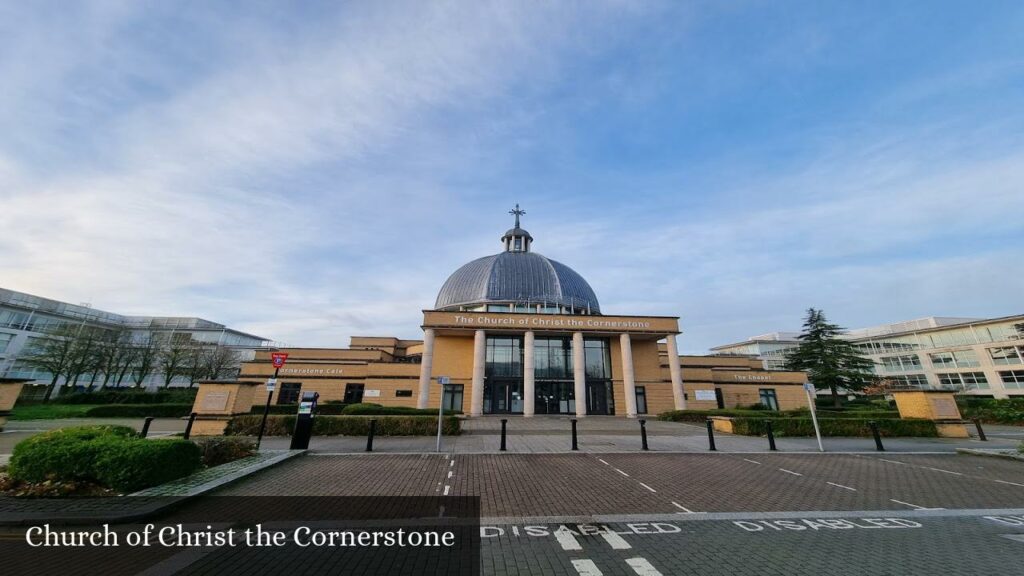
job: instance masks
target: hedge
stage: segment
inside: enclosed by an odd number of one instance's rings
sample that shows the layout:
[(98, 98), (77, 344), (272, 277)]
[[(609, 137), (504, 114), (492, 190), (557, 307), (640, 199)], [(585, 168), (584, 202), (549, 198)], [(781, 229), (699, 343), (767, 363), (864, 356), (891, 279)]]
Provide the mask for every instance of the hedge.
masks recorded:
[(81, 480), (93, 482), (124, 492), (130, 492), (164, 483), (190, 474), (201, 467), (200, 450), (193, 442), (177, 439), (149, 440), (138, 438), (134, 429), (118, 426), (90, 426), (53, 430), (29, 438), (16, 445), (7, 471), (13, 479), (36, 483), (48, 480)]
[(93, 407), (85, 412), (84, 417), (120, 417), (124, 418), (133, 417), (163, 417), (176, 418), (190, 415), (193, 407), (192, 403), (186, 404), (114, 404)]
[[(326, 403), (322, 404), (318, 404), (316, 410), (317, 415), (341, 415), (345, 407), (350, 405), (343, 403)], [(269, 414), (290, 415), (296, 415), (298, 408), (298, 404), (287, 404), (279, 405), (275, 404), (270, 406)], [(251, 410), (251, 414), (257, 414), (262, 415), (266, 407), (264, 398), (264, 404), (254, 404)]]
[(194, 443), (199, 447), (203, 464), (208, 467), (213, 467), (253, 455), (256, 451), (255, 442), (249, 439), (232, 437), (221, 437), (208, 437), (195, 439)]
[[(437, 415), (438, 409), (421, 409), (413, 407), (401, 406), (383, 406), (378, 404), (366, 403), (346, 405), (340, 413), (344, 415)], [(456, 413), (447, 409), (444, 414), (449, 415)], [(325, 413), (320, 410), (321, 406), (317, 406), (318, 413)]]
[[(810, 418), (809, 411), (804, 409), (784, 411), (770, 411), (739, 409), (717, 409), (715, 410), (686, 410), (663, 412), (657, 418), (664, 421), (687, 422), (703, 423), (710, 416), (765, 418), (779, 419), (786, 418)], [(843, 419), (890, 419), (899, 417), (897, 411), (875, 411), (827, 412), (819, 409), (818, 414), (820, 418)]]
[(969, 419), (977, 418), (986, 423), (999, 424), (1024, 425), (1024, 398), (998, 399), (978, 399), (974, 398), (968, 399), (960, 399), (960, 408), (962, 416)]
[(100, 405), (115, 404), (161, 404), (170, 403), (174, 404), (193, 403), (198, 389), (161, 390), (154, 392), (136, 389), (104, 389), (91, 392), (84, 392), (60, 395), (49, 402), (51, 403), (70, 404), (96, 404)]
[[(888, 437), (937, 437), (938, 433), (935, 422), (921, 419), (881, 419), (876, 421), (881, 435)], [(846, 418), (840, 419), (818, 418), (822, 436), (867, 437), (873, 435), (866, 419), (858, 419)], [(815, 436), (813, 421), (809, 418), (772, 418), (773, 433), (777, 436)], [(766, 435), (765, 418), (734, 418), (732, 422), (734, 433), (755, 436)]]
[[(381, 436), (426, 436), (435, 435), (437, 430), (437, 416), (409, 415), (407, 416), (384, 416), (372, 418), (377, 420), (375, 434)], [(319, 416), (314, 419), (313, 435), (329, 436), (334, 435), (348, 435), (365, 436), (368, 432), (371, 418), (363, 416)], [(253, 415), (234, 416), (229, 422), (224, 435), (245, 436), (255, 436), (258, 432), (262, 415)], [(272, 436), (286, 436), (292, 433), (295, 423), (295, 416), (272, 415), (268, 417), (265, 435)], [(460, 431), (460, 421), (454, 417), (445, 417), (443, 421), (443, 435), (458, 435)]]

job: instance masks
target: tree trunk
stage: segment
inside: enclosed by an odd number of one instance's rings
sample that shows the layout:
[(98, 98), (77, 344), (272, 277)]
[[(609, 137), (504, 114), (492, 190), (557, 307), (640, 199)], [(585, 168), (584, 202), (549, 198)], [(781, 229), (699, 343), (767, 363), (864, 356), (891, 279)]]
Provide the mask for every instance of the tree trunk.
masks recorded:
[(45, 403), (49, 402), (53, 391), (59, 378), (59, 375), (55, 375), (52, 379), (50, 384), (48, 385), (43, 401)]
[(841, 409), (842, 405), (840, 399), (837, 389), (837, 386), (834, 384), (830, 384), (830, 388), (834, 406), (837, 409)]

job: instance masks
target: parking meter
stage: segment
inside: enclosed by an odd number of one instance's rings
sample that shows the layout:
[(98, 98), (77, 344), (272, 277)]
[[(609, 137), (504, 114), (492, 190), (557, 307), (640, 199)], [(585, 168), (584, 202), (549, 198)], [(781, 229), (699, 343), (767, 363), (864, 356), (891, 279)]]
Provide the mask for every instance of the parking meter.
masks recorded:
[(317, 401), (320, 395), (316, 392), (303, 392), (299, 406), (295, 426), (291, 440), (290, 449), (308, 449), (312, 431)]

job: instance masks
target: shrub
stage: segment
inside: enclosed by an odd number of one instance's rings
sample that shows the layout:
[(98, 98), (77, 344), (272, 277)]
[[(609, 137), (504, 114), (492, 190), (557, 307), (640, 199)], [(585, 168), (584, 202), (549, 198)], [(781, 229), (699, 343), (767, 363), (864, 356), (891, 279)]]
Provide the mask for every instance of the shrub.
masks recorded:
[[(919, 437), (937, 437), (938, 433), (935, 423), (929, 420), (917, 419), (886, 419), (876, 420), (881, 435), (888, 437), (908, 436)], [(843, 419), (818, 418), (822, 436), (870, 437), (872, 433), (867, 419), (841, 418)], [(808, 418), (772, 418), (773, 431), (776, 436), (811, 436), (815, 434), (812, 420)], [(749, 418), (734, 418), (733, 422), (734, 432), (743, 435), (766, 435), (765, 419)]]
[[(327, 402), (329, 403), (318, 404), (316, 409), (317, 415), (342, 415), (344, 408), (349, 405), (342, 402)], [(269, 414), (296, 415), (298, 408), (298, 404), (284, 404), (282, 405), (270, 405)], [(265, 404), (260, 405), (254, 405), (251, 410), (251, 414), (257, 414), (262, 415), (265, 408)]]
[(255, 443), (248, 439), (233, 437), (209, 437), (194, 440), (200, 451), (203, 464), (208, 467), (216, 466), (251, 456), (255, 453)]
[[(382, 436), (427, 436), (436, 434), (437, 424), (437, 416), (415, 415), (403, 415), (401, 416), (384, 416), (372, 418), (377, 420), (375, 434)], [(314, 419), (313, 435), (351, 435), (364, 436), (368, 433), (370, 418), (362, 416), (320, 416)], [(225, 431), (225, 435), (253, 436), (257, 434), (262, 416), (252, 415), (232, 417)], [(295, 424), (295, 416), (273, 416), (268, 417), (265, 435), (272, 436), (291, 435)], [(442, 432), (446, 435), (456, 435), (460, 433), (460, 421), (454, 417), (447, 417), (443, 419)]]
[(72, 404), (95, 404), (99, 405), (116, 404), (159, 404), (170, 403), (175, 404), (193, 403), (198, 389), (166, 389), (153, 392), (136, 389), (125, 389), (107, 388), (101, 390), (61, 395), (54, 399), (49, 403)]
[(194, 404), (117, 404), (97, 406), (85, 411), (85, 417), (121, 417), (125, 418), (132, 417), (169, 417), (173, 418), (187, 416), (191, 413)]
[(53, 430), (24, 440), (15, 447), (9, 467), (10, 477), (27, 482), (42, 482), (50, 479), (95, 482), (120, 491), (134, 491), (188, 475), (201, 466), (199, 448), (186, 440), (148, 440), (137, 438), (134, 429), (120, 426), (91, 426)]
[[(777, 419), (786, 418), (810, 418), (809, 410), (805, 408), (786, 411), (771, 411), (739, 409), (705, 410), (687, 410), (663, 412), (656, 418), (666, 421), (702, 423), (710, 416), (769, 418)], [(847, 419), (885, 419), (898, 418), (898, 411), (862, 411), (840, 412), (827, 412), (820, 409), (819, 417), (824, 418)]]
[(170, 439), (148, 440), (143, 439), (114, 441), (109, 439), (98, 440), (104, 445), (95, 466), (96, 479), (102, 484), (123, 492), (132, 492), (171, 481), (188, 475), (202, 468), (200, 449), (192, 442), (180, 439)]
[[(384, 406), (377, 404), (364, 403), (347, 405), (341, 412), (342, 415), (437, 415), (437, 409), (419, 409), (414, 407), (402, 406)], [(445, 410), (445, 414), (452, 414), (455, 412)], [(320, 409), (318, 405), (318, 413), (322, 413)]]
[(960, 400), (961, 413), (965, 418), (972, 419), (976, 418), (986, 423), (999, 424), (1024, 425), (1024, 398), (998, 399), (987, 399), (965, 398)]

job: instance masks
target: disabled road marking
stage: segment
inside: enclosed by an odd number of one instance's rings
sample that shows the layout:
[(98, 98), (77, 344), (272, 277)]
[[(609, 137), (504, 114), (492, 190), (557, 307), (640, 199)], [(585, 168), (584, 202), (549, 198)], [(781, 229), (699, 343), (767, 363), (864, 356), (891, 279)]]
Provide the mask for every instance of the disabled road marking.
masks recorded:
[(593, 561), (589, 559), (579, 559), (577, 560), (572, 560), (572, 564), (580, 576), (602, 576), (603, 573), (601, 572)]
[[(563, 526), (556, 530), (552, 533), (563, 550), (568, 551), (582, 550), (582, 547), (575, 537), (576, 533), (572, 531), (564, 526)], [(597, 570), (596, 565), (593, 570)], [(599, 570), (596, 574), (600, 574)]]
[(1008, 539), (1024, 543), (1024, 534), (1002, 534), (1001, 536)]
[(445, 485), (444, 488), (443, 495), (445, 496), (449, 495), (450, 489), (451, 488), (450, 485)]
[(606, 531), (601, 534), (602, 538), (610, 545), (613, 550), (623, 550), (632, 548), (628, 542), (618, 534), (614, 532)]
[(944, 508), (933, 508), (925, 507), (910, 503), (894, 499), (890, 499), (890, 501), (900, 504), (908, 506), (918, 510), (944, 510)]
[(649, 561), (641, 557), (638, 557), (627, 559), (626, 563), (633, 568), (634, 572), (640, 576), (662, 576), (662, 573), (652, 566)]

